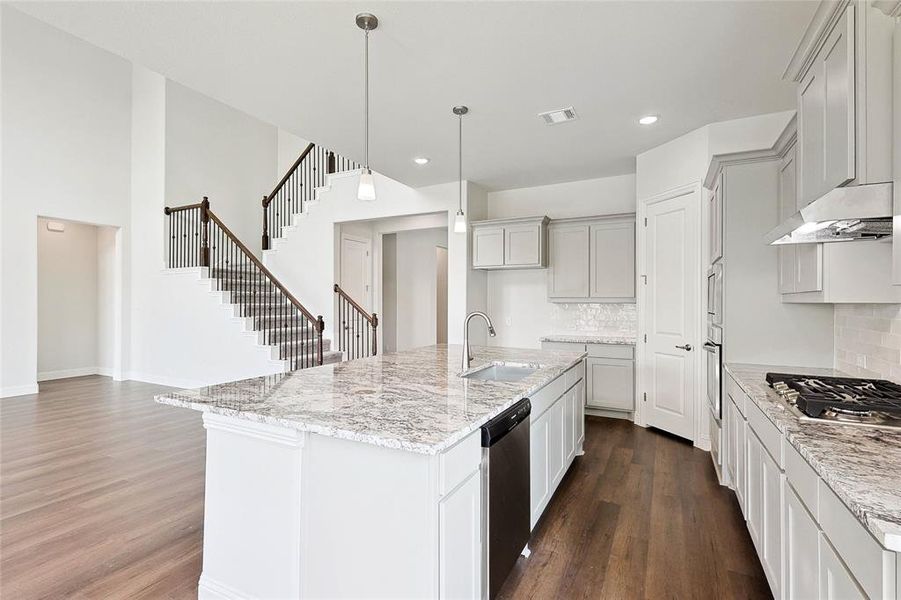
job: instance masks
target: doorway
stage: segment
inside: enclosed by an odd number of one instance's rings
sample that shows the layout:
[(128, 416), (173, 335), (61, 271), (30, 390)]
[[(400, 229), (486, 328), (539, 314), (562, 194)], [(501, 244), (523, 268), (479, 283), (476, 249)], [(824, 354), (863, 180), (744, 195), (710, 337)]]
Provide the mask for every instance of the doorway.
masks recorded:
[(372, 313), (372, 287), (371, 283), (372, 275), (372, 239), (341, 233), (340, 272), (340, 285), (343, 290), (366, 310)]
[(37, 221), (38, 293), (37, 381), (41, 381), (96, 374), (122, 379), (121, 350), (121, 261), (119, 228), (39, 217)]
[(696, 440), (697, 367), (699, 304), (700, 261), (699, 222), (700, 188), (692, 185), (643, 201), (640, 206), (644, 220), (641, 260), (644, 283), (641, 287), (641, 332), (647, 332), (641, 358), (641, 422), (690, 440)]

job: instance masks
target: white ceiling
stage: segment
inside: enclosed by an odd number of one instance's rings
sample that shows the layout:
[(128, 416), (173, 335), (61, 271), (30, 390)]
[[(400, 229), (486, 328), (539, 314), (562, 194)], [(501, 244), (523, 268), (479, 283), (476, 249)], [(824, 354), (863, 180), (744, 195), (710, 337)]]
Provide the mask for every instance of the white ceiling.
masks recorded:
[[(354, 24), (355, 13), (368, 9), (380, 18), (380, 27), (371, 35), (371, 167), (408, 184), (417, 186), (456, 180), (456, 118), (450, 108), (465, 103), (472, 109), (464, 122), (464, 176), (495, 190), (634, 172), (634, 155), (707, 123), (794, 107), (794, 87), (779, 78), (816, 7), (816, 2), (786, 1), (776, 2), (367, 2), (218, 3), (50, 2), (17, 3), (16, 8), (262, 119), (358, 159), (362, 153), (362, 33)], [(552, 126), (543, 125), (537, 112), (574, 105), (580, 120)], [(636, 119), (647, 113), (661, 114), (659, 123), (650, 127), (639, 126)], [(433, 160), (425, 167), (414, 165), (411, 159), (424, 154)]]

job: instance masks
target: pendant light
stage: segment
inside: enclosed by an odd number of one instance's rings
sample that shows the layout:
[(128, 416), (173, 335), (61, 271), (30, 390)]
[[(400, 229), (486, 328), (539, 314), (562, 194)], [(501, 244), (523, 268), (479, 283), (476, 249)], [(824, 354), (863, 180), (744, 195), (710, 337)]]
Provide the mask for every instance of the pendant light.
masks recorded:
[(458, 147), (459, 151), (458, 155), (459, 197), (458, 210), (455, 217), (454, 228), (454, 233), (465, 233), (467, 229), (466, 219), (462, 207), (463, 190), (462, 163), (462, 116), (468, 113), (468, 107), (464, 106), (457, 106), (453, 108), (453, 113), (458, 116)]
[(355, 21), (358, 27), (364, 31), (365, 38), (364, 53), (364, 165), (360, 176), (357, 195), (359, 201), (374, 201), (376, 197), (374, 179), (369, 164), (369, 33), (378, 27), (378, 20), (376, 16), (370, 13), (361, 13), (356, 16)]

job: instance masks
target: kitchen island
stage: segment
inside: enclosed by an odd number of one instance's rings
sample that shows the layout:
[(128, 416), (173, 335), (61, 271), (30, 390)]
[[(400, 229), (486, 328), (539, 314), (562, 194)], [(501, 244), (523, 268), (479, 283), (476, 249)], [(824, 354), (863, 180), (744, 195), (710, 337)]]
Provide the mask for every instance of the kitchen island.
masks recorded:
[(531, 398), (530, 501), (533, 528), (584, 440), (584, 353), (476, 347), (471, 372), (487, 365), (528, 365), (536, 370), (517, 382), (460, 378), (461, 347), (442, 345), (162, 395), (156, 401), (202, 411), (207, 440), (203, 567), (198, 589), (200, 598), (443, 597), (481, 597), (484, 557), (481, 523), (481, 425), (523, 398)]

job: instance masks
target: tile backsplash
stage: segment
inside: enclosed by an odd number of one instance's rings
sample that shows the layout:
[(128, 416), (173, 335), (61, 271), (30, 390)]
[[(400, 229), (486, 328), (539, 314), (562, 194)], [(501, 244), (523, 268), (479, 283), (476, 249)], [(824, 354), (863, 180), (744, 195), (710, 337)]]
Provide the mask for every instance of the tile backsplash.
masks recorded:
[(856, 304), (846, 305), (836, 304), (835, 309), (835, 368), (854, 376), (889, 379), (901, 384), (901, 304)]
[(636, 305), (632, 303), (616, 304), (556, 303), (552, 305), (550, 319), (553, 334), (576, 333), (595, 333), (607, 335), (636, 335), (637, 319)]

